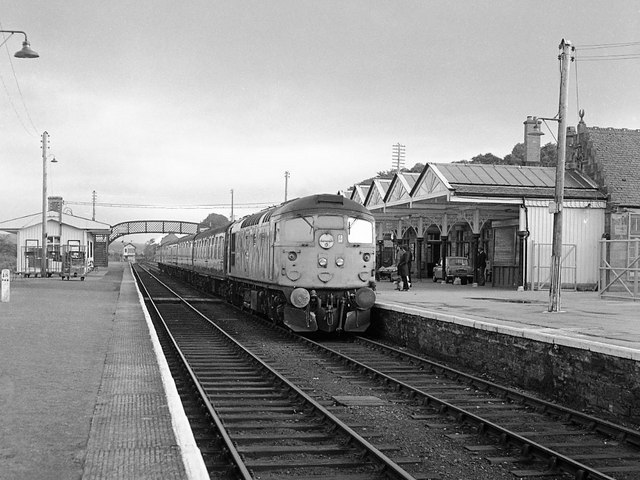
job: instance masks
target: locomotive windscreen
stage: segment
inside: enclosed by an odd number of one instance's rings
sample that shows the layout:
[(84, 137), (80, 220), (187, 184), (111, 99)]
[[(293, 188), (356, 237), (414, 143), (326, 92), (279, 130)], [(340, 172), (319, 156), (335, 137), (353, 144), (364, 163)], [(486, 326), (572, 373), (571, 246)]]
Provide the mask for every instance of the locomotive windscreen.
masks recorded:
[(344, 197), (340, 195), (318, 195), (317, 199), (317, 203), (327, 203), (343, 205), (344, 204), (343, 199), (344, 201)]

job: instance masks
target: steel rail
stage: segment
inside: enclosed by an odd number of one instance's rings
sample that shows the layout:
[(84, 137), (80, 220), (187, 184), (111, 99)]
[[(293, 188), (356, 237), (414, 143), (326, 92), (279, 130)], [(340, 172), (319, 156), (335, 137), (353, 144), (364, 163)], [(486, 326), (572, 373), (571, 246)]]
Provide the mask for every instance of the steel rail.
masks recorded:
[(218, 326), (189, 302), (174, 291), (157, 277), (148, 271), (146, 272), (161, 284), (182, 303), (207, 322), (219, 332), (224, 337), (264, 370), (268, 371), (279, 382), (284, 385), (302, 399), (307, 404), (347, 435), (361, 447), (364, 451), (378, 462), (382, 469), (379, 473), (385, 473), (391, 476), (395, 479), (404, 480), (415, 480), (415, 478), (379, 450), (372, 444), (365, 439), (303, 391), (239, 343), (230, 335)]
[[(161, 314), (138, 273), (135, 269), (132, 269), (137, 280), (146, 298), (153, 308), (167, 335), (174, 350), (179, 356), (183, 366), (187, 371), (198, 392), (200, 398), (205, 406), (215, 425), (218, 434), (224, 444), (225, 448), (232, 459), (239, 478), (246, 480), (252, 480), (253, 478), (236, 448), (215, 409), (209, 400), (206, 393), (189, 364), (187, 360)], [(171, 289), (161, 282), (172, 294), (176, 294)], [(154, 275), (147, 271), (148, 274), (159, 281)]]
[(502, 393), (508, 398), (523, 404), (536, 407), (543, 406), (545, 412), (563, 416), (565, 420), (579, 426), (613, 437), (634, 447), (640, 448), (640, 432), (578, 411), (537, 398), (509, 387), (503, 386), (447, 366), (372, 340), (359, 336), (354, 338), (359, 342), (371, 345), (380, 349), (391, 351), (398, 355), (403, 356), (419, 363), (453, 376), (469, 379), (471, 384), (480, 387), (486, 387), (487, 391)]
[(301, 338), (302, 342), (307, 342), (320, 350), (325, 351), (347, 363), (369, 373), (375, 377), (382, 379), (385, 384), (392, 384), (409, 393), (410, 398), (420, 397), (425, 405), (434, 404), (438, 406), (441, 413), (451, 412), (458, 422), (471, 424), (477, 426), (478, 433), (492, 435), (503, 443), (520, 447), (522, 455), (533, 456), (548, 463), (549, 467), (571, 474), (578, 480), (594, 479), (607, 480), (617, 480), (612, 477), (559, 453), (462, 408), (440, 399), (380, 371), (368, 366), (333, 349), (307, 338)]

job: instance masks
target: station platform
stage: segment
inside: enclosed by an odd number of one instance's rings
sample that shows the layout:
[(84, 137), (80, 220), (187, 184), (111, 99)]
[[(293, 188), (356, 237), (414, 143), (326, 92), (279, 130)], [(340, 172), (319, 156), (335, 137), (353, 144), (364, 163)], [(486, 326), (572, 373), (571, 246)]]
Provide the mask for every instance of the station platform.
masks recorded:
[(410, 291), (398, 291), (394, 283), (383, 281), (377, 283), (377, 307), (496, 332), (514, 336), (582, 349), (634, 360), (640, 360), (640, 303), (629, 300), (602, 299), (597, 292), (561, 291), (559, 312), (549, 312), (549, 291), (521, 291), (481, 286), (448, 284), (427, 279), (413, 282)]
[(164, 358), (157, 355), (159, 345), (148, 319), (128, 264), (112, 263), (108, 268), (92, 272), (83, 280), (62, 281), (58, 278), (17, 278), (11, 282), (9, 302), (0, 303), (0, 475), (3, 480), (24, 479), (190, 479), (209, 478), (187, 421)]

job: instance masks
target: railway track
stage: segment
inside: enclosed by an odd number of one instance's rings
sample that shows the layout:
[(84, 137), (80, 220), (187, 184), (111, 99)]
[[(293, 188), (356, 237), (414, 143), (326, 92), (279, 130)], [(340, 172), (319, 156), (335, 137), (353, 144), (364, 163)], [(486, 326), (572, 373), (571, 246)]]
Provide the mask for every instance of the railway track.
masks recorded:
[[(367, 378), (411, 402), (415, 408), (413, 418), (423, 423), (432, 431), (440, 430), (463, 448), (483, 456), (492, 464), (503, 464), (518, 478), (632, 479), (640, 478), (640, 435), (636, 431), (544, 401), (390, 347), (364, 338), (326, 339), (316, 342), (280, 331), (266, 322), (260, 327), (239, 330), (237, 321), (220, 319), (216, 323), (234, 334), (276, 370), (288, 376), (303, 376), (287, 359), (296, 358), (309, 365), (319, 361), (327, 368), (344, 376), (348, 370), (353, 378)], [(277, 359), (266, 345), (276, 337), (287, 344), (288, 357)], [(325, 403), (331, 405), (331, 400), (324, 398)], [(420, 478), (440, 478), (426, 475)], [(321, 354), (325, 360), (317, 360)]]
[(491, 463), (511, 462), (528, 466), (512, 468), (512, 472), (516, 477), (569, 476), (578, 480), (591, 479), (640, 479), (640, 435), (637, 431), (541, 400), (512, 389), (498, 385), (359, 336), (352, 341), (324, 341), (315, 347), (406, 394), (426, 408), (425, 412), (436, 426), (443, 415), (450, 421), (455, 421), (471, 430), (465, 434), (454, 434), (453, 437), (463, 441), (481, 434), (488, 440), (487, 444), (468, 447), (484, 452)]
[[(143, 286), (143, 294), (151, 306), (155, 323), (167, 330), (162, 343), (171, 346), (173, 358), (180, 358), (183, 364), (182, 370), (188, 373), (188, 380), (180, 379), (179, 383), (188, 383), (198, 393), (211, 427), (208, 431), (203, 431), (203, 420), (193, 421), (199, 425), (197, 436), (206, 439), (200, 446), (212, 476), (228, 478), (332, 478), (349, 480), (372, 479), (409, 479), (414, 478), (312, 398), (242, 346), (171, 289), (149, 273), (137, 267), (135, 276)], [(215, 301), (208, 300), (207, 307), (215, 312)], [(228, 316), (222, 308), (218, 313)]]
[[(335, 360), (334, 369), (349, 368), (361, 377), (367, 377), (408, 398), (418, 407), (413, 418), (425, 421), (429, 428), (457, 432), (445, 434), (451, 439), (468, 444), (463, 448), (483, 455), (492, 464), (506, 464), (514, 476), (520, 478), (544, 478), (607, 479), (632, 480), (640, 477), (640, 434), (636, 431), (538, 399), (515, 390), (504, 387), (362, 337), (354, 337), (347, 339), (327, 339), (317, 342), (297, 337), (298, 347), (290, 355), (301, 358), (309, 357), (309, 349), (313, 349)], [(285, 364), (273, 367), (289, 370)]]

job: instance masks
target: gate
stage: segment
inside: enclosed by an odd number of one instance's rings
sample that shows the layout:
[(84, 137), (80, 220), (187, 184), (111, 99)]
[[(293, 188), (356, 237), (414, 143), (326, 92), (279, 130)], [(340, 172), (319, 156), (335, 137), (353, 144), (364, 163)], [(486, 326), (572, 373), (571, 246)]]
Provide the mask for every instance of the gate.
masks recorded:
[[(549, 289), (551, 281), (551, 268), (552, 244), (536, 243), (532, 241), (531, 256), (531, 290), (538, 290)], [(577, 290), (577, 246), (574, 244), (563, 244), (561, 258), (561, 289), (568, 289)]]
[(601, 298), (615, 298), (635, 301), (640, 300), (640, 238), (620, 240), (601, 240), (599, 278), (599, 290)]

